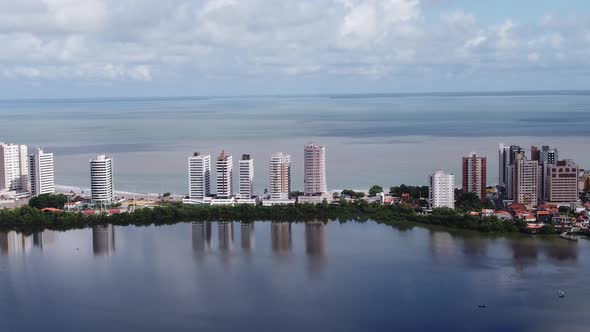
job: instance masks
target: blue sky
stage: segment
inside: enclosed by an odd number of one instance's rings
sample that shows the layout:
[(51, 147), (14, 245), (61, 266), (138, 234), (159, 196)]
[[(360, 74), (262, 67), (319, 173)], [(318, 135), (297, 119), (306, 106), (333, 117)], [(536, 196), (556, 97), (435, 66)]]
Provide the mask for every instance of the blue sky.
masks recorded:
[(560, 89), (586, 89), (590, 80), (590, 1), (508, 0), (483, 1), (469, 0), (195, 0), (84, 0), (15, 0), (0, 2), (0, 99), (29, 98), (272, 94), (399, 92)]

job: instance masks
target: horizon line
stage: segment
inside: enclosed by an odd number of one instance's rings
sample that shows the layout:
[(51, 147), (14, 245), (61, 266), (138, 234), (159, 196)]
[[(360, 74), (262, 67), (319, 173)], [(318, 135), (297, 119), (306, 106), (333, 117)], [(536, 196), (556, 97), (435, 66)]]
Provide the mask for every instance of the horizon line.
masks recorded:
[(424, 96), (450, 97), (471, 96), (475, 97), (484, 96), (520, 96), (543, 95), (590, 95), (590, 89), (532, 89), (530, 90), (475, 90), (437, 91), (415, 92), (345, 92), (323, 93), (296, 93), (274, 94), (260, 94), (196, 95), (159, 96), (155, 95), (149, 96), (119, 96), (73, 97), (7, 98), (0, 98), (0, 102), (32, 102), (55, 101), (116, 101), (151, 100), (155, 101), (176, 100), (186, 100), (236, 98), (293, 98), (310, 97), (341, 98), (401, 97)]

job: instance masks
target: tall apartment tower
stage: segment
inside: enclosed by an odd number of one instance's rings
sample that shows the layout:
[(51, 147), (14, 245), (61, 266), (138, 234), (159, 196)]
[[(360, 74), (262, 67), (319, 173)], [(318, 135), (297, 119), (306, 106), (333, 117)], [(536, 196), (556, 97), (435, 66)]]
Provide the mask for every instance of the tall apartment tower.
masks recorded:
[(244, 199), (248, 199), (252, 198), (253, 194), (253, 175), (254, 171), (253, 160), (249, 154), (243, 154), (241, 159), (239, 162), (239, 183), (238, 198)]
[(539, 190), (540, 190), (539, 197), (541, 200), (545, 200), (549, 199), (548, 186), (548, 167), (552, 166), (557, 164), (558, 158), (558, 150), (555, 148), (551, 148), (548, 146), (542, 146), (542, 148), (539, 152), (539, 157), (538, 161), (542, 168), (541, 169), (540, 179), (541, 183)]
[(487, 169), (487, 161), (486, 157), (479, 157), (476, 153), (472, 153), (467, 157), (463, 157), (462, 162), (462, 189), (463, 193), (475, 193), (482, 201), (486, 201)]
[(206, 197), (210, 195), (211, 160), (210, 155), (203, 155), (196, 151), (192, 156), (188, 158), (188, 163), (189, 199), (198, 201), (202, 201)]
[(218, 155), (216, 166), (216, 174), (217, 196), (221, 198), (227, 198), (231, 197), (233, 189), (232, 176), (233, 178), (233, 161), (232, 156), (225, 153), (223, 150), (219, 156)]
[(516, 159), (520, 158), (519, 156), (525, 157), (525, 150), (519, 146), (515, 145), (512, 145), (508, 147), (504, 147), (505, 151), (505, 165), (504, 172), (506, 195), (506, 199), (513, 199), (514, 197), (513, 188), (514, 190), (514, 177), (513, 179), (514, 171), (514, 164)]
[(43, 194), (51, 194), (55, 192), (54, 173), (53, 153), (45, 153), (41, 148), (37, 148), (35, 152), (29, 156), (29, 167), (30, 191), (32, 196), (35, 196)]
[(23, 145), (0, 143), (0, 191), (14, 191), (21, 192), (28, 191), (28, 162), (27, 147)]
[(517, 203), (533, 206), (539, 205), (539, 189), (541, 168), (536, 160), (527, 160), (525, 154), (518, 154), (513, 165), (513, 200)]
[(454, 208), (455, 199), (454, 198), (454, 174), (448, 174), (442, 171), (437, 171), (433, 174), (429, 175), (429, 205), (430, 209), (443, 207)]
[(104, 155), (99, 155), (94, 159), (90, 160), (91, 191), (91, 197), (94, 204), (110, 204), (114, 199), (113, 176), (113, 168), (112, 159)]
[(509, 161), (509, 147), (501, 143), (500, 142), (498, 150), (499, 154), (498, 175), (498, 185), (503, 188), (507, 188), (507, 169)]
[(270, 161), (270, 194), (271, 200), (285, 200), (289, 199), (289, 194), (291, 190), (291, 160), (290, 155), (280, 152), (272, 154)]
[(326, 175), (325, 166), (325, 147), (323, 146), (312, 143), (307, 143), (304, 148), (304, 195), (309, 196), (321, 196), (327, 193)]
[(579, 193), (578, 180), (579, 167), (573, 160), (567, 159), (561, 161), (557, 161), (555, 165), (549, 165), (547, 169), (547, 197), (549, 201), (554, 202), (568, 203), (577, 202)]

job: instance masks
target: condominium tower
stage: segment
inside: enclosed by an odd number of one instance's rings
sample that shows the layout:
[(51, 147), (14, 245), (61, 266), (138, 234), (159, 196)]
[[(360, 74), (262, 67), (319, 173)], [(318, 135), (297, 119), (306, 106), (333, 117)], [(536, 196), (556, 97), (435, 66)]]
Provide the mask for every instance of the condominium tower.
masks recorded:
[(198, 201), (202, 201), (206, 197), (210, 195), (211, 158), (210, 155), (203, 155), (196, 151), (188, 160), (189, 199)]
[(547, 197), (549, 201), (554, 202), (571, 203), (577, 201), (579, 192), (578, 187), (578, 178), (579, 168), (572, 160), (566, 159), (568, 160), (557, 161), (555, 165), (548, 166), (547, 171)]
[(35, 152), (29, 156), (29, 167), (30, 191), (32, 196), (35, 196), (43, 194), (50, 194), (55, 192), (54, 173), (53, 153), (45, 153), (41, 148), (37, 148)]
[(439, 208), (443, 207), (454, 208), (454, 191), (455, 187), (454, 182), (454, 174), (448, 174), (442, 171), (437, 171), (433, 174), (429, 175), (429, 208)]
[(221, 198), (227, 198), (231, 197), (233, 189), (232, 176), (233, 178), (233, 161), (232, 156), (225, 153), (223, 150), (219, 156), (218, 155), (216, 166), (216, 174), (217, 196)]
[(304, 151), (304, 195), (309, 196), (321, 196), (327, 193), (325, 162), (325, 147), (313, 143), (305, 144)]
[(541, 168), (536, 160), (527, 160), (524, 154), (518, 154), (512, 168), (513, 173), (512, 178), (513, 178), (512, 182), (513, 187), (512, 192), (514, 202), (532, 206), (538, 205), (539, 199), (540, 174)]
[(92, 201), (96, 204), (106, 204), (111, 203), (114, 199), (113, 176), (113, 168), (112, 159), (104, 155), (99, 155), (94, 159), (90, 160), (91, 190), (91, 195)]
[(290, 155), (280, 152), (272, 154), (270, 161), (270, 196), (271, 200), (285, 200), (289, 199), (289, 194), (291, 190), (291, 176)]
[(477, 153), (472, 153), (467, 157), (463, 157), (462, 162), (462, 189), (463, 193), (475, 193), (483, 202), (486, 198), (487, 161), (485, 157), (480, 157), (475, 154)]
[(253, 160), (249, 154), (243, 154), (241, 159), (239, 162), (239, 179), (238, 198), (245, 199), (250, 199), (253, 195), (253, 176), (254, 171)]
[(0, 191), (15, 191), (19, 192), (28, 191), (28, 162), (27, 147), (23, 145), (0, 143)]

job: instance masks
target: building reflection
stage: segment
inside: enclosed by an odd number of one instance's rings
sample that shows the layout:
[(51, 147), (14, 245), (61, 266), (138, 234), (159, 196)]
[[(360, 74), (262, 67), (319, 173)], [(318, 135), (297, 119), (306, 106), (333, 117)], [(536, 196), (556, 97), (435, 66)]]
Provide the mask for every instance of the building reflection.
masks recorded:
[(292, 245), (291, 232), (291, 223), (283, 222), (278, 222), (276, 223), (271, 223), (271, 243), (272, 251), (276, 253), (287, 253), (291, 252)]
[(203, 252), (211, 250), (211, 241), (212, 227), (210, 222), (191, 222), (192, 243), (193, 251), (196, 252)]
[(95, 256), (108, 256), (114, 253), (115, 249), (115, 238), (114, 227), (111, 225), (97, 225), (92, 227), (93, 251)]
[(429, 245), (430, 251), (432, 256), (435, 261), (439, 261), (439, 259), (447, 259), (453, 256), (454, 246), (454, 239), (448, 232), (429, 230)]
[(486, 262), (487, 250), (487, 244), (489, 239), (485, 237), (480, 235), (468, 234), (464, 234), (460, 237), (462, 240), (462, 248), (463, 258), (466, 265), (473, 266), (480, 266)]
[(0, 252), (4, 255), (10, 255), (15, 254), (26, 253), (30, 251), (33, 247), (33, 234), (26, 235), (22, 233), (18, 233), (14, 231), (10, 231), (8, 232), (0, 232)]
[(53, 243), (54, 241), (55, 243), (55, 232), (49, 230), (45, 230), (45, 231), (33, 233), (32, 238), (33, 236), (33, 246), (42, 249), (48, 245)]
[(246, 223), (242, 222), (241, 225), (240, 229), (241, 237), (241, 247), (244, 251), (248, 252), (254, 249), (255, 244), (254, 229), (254, 223)]
[(520, 271), (524, 270), (527, 267), (536, 265), (538, 261), (539, 251), (538, 245), (534, 240), (530, 239), (519, 239), (510, 241), (510, 246), (512, 253), (513, 263), (515, 270)]
[(308, 271), (314, 274), (322, 271), (325, 263), (325, 223), (320, 222), (305, 223), (305, 232), (306, 252), (308, 259)]
[(578, 256), (578, 243), (561, 239), (556, 239), (544, 245), (543, 248), (544, 254), (551, 260), (561, 262), (572, 261), (576, 261)]
[(220, 251), (224, 252), (228, 252), (233, 250), (233, 222), (218, 222), (218, 237), (219, 247)]

